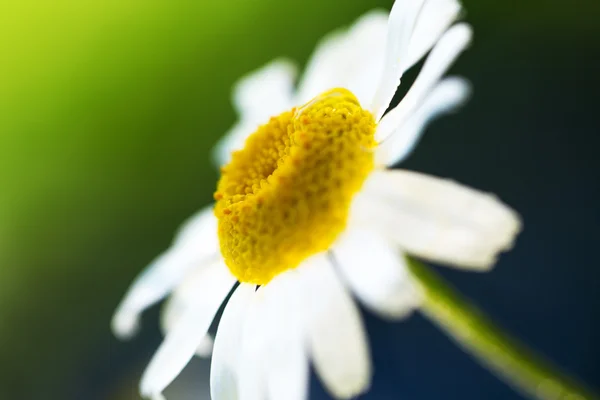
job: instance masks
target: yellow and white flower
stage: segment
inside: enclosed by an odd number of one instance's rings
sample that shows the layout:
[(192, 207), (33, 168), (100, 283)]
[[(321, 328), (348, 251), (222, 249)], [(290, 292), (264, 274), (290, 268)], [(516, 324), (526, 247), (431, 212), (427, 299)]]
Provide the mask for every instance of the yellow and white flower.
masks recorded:
[[(194, 354), (208, 356), (213, 345), (207, 332), (216, 313), (236, 283), (240, 282), (227, 303), (214, 342), (211, 372), (212, 399), (305, 399), (310, 361), (327, 390), (336, 398), (350, 398), (368, 389), (372, 372), (369, 351), (361, 316), (351, 294), (372, 311), (389, 319), (403, 318), (419, 305), (421, 291), (410, 276), (403, 253), (464, 269), (485, 270), (492, 266), (500, 252), (509, 249), (521, 226), (517, 214), (494, 197), (446, 180), (404, 170), (389, 170), (385, 168), (404, 159), (413, 148), (426, 124), (434, 117), (458, 107), (468, 96), (469, 87), (465, 79), (441, 77), (471, 40), (471, 27), (464, 23), (453, 24), (462, 9), (456, 0), (397, 0), (390, 14), (375, 11), (360, 18), (350, 29), (327, 36), (318, 47), (296, 89), (294, 65), (278, 60), (241, 80), (234, 91), (234, 104), (241, 118), (217, 148), (216, 157), (223, 171), (215, 195), (216, 204), (198, 213), (185, 223), (170, 249), (155, 260), (134, 283), (114, 316), (113, 327), (119, 337), (134, 334), (141, 311), (171, 293), (162, 322), (167, 335), (141, 380), (141, 395), (157, 399)], [(403, 74), (431, 50), (418, 77), (400, 104), (385, 114)]]

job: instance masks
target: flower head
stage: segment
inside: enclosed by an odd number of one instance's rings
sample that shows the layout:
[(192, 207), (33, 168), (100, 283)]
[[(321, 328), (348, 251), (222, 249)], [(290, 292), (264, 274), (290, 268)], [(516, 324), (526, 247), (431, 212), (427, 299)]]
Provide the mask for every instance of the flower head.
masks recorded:
[(282, 272), (296, 267), (309, 256), (329, 249), (346, 226), (353, 196), (362, 186), (364, 181), (374, 168), (375, 124), (373, 116), (361, 107), (355, 96), (346, 89), (333, 89), (318, 96), (308, 103), (272, 118), (247, 139), (244, 149), (233, 153), (231, 162), (221, 169), (222, 176), (215, 194), (215, 214), (219, 221), (219, 235), (221, 252), (229, 268), (239, 281), (263, 285)]
[[(157, 399), (195, 353), (206, 356), (211, 343), (206, 334), (216, 312), (237, 281), (241, 282), (226, 305), (215, 339), (211, 373), (212, 399), (305, 399), (309, 360), (331, 395), (345, 399), (366, 391), (372, 378), (368, 347), (361, 317), (350, 291), (370, 310), (391, 319), (407, 316), (420, 303), (420, 289), (410, 276), (403, 253), (461, 268), (483, 270), (493, 266), (499, 253), (509, 248), (521, 226), (517, 215), (494, 197), (449, 181), (409, 171), (385, 169), (410, 153), (427, 123), (436, 116), (455, 108), (466, 99), (470, 87), (462, 78), (441, 78), (471, 39), (471, 28), (463, 22), (452, 26), (461, 8), (455, 0), (398, 0), (389, 15), (376, 11), (361, 18), (348, 30), (330, 35), (320, 44), (296, 90), (294, 86), (295, 70), (288, 61), (276, 61), (243, 79), (236, 87), (234, 102), (241, 118), (216, 149), (216, 158), (222, 170), (215, 194), (215, 205), (191, 218), (183, 227), (172, 247), (155, 261), (133, 285), (112, 321), (117, 335), (131, 335), (142, 310), (173, 291), (165, 310), (165, 339), (142, 378), (141, 393)], [(403, 73), (431, 50), (419, 75), (400, 104), (386, 113)]]

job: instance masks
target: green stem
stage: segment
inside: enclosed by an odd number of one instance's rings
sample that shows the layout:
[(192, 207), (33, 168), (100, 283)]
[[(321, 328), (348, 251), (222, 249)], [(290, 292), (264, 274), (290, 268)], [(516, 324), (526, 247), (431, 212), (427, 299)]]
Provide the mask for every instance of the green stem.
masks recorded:
[(448, 336), (490, 370), (512, 387), (531, 398), (543, 400), (584, 400), (599, 399), (596, 395), (572, 378), (567, 376), (549, 363), (504, 333), (476, 308), (427, 266), (409, 258), (410, 269), (424, 289), (425, 297), (421, 312), (444, 331)]

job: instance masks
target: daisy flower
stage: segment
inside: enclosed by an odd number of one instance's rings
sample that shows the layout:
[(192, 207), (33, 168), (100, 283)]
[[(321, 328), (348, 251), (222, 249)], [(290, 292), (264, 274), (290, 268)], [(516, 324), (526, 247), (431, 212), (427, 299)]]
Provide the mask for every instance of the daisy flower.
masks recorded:
[[(310, 363), (331, 395), (344, 400), (368, 390), (372, 373), (368, 344), (361, 316), (353, 295), (368, 309), (388, 319), (403, 318), (419, 305), (422, 292), (409, 273), (404, 254), (459, 268), (482, 271), (491, 268), (500, 252), (509, 249), (521, 225), (516, 214), (494, 197), (446, 180), (415, 172), (385, 169), (408, 156), (428, 121), (463, 104), (470, 87), (461, 77), (441, 78), (472, 38), (470, 25), (454, 22), (462, 9), (456, 0), (397, 0), (389, 14), (375, 11), (362, 17), (348, 29), (331, 34), (320, 43), (296, 88), (294, 65), (279, 59), (240, 81), (233, 95), (240, 120), (217, 146), (215, 157), (221, 166), (221, 177), (214, 196), (216, 203), (191, 218), (182, 228), (170, 249), (156, 259), (133, 284), (114, 317), (113, 329), (120, 337), (134, 334), (141, 311), (171, 293), (162, 317), (166, 337), (145, 371), (140, 388), (142, 395), (156, 400), (195, 354), (208, 356), (212, 346), (211, 391), (212, 399), (305, 399)], [(429, 54), (416, 80), (398, 106), (386, 113), (404, 72), (424, 57)], [(216, 313), (234, 288), (225, 308), (213, 343), (207, 333)]]

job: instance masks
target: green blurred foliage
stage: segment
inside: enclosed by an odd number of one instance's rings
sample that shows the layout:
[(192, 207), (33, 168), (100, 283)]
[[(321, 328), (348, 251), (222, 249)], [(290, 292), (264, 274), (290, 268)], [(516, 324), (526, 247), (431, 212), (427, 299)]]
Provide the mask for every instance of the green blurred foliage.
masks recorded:
[[(373, 7), (390, 8), (392, 0), (280, 1), (273, 0), (183, 1), (66, 1), (4, 0), (0, 2), (0, 376), (0, 399), (19, 393), (19, 398), (58, 398), (78, 367), (108, 342), (110, 314), (133, 277), (158, 252), (167, 246), (174, 230), (185, 217), (209, 202), (218, 175), (210, 163), (210, 148), (236, 118), (229, 101), (232, 83), (240, 76), (281, 55), (304, 63), (318, 39), (325, 33), (349, 22)], [(486, 36), (505, 30), (539, 30), (554, 29), (596, 31), (597, 12), (578, 14), (579, 7), (556, 1), (502, 2), (467, 1), (468, 18)]]

